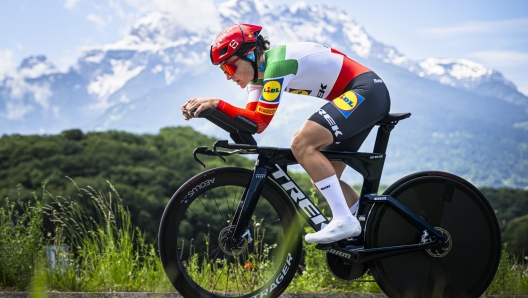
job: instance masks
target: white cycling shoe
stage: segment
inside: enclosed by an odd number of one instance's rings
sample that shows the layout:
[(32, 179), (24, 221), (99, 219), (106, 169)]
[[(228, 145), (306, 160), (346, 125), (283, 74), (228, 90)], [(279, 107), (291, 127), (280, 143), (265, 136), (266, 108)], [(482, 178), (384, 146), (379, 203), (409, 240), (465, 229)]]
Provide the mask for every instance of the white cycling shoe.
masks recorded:
[(305, 237), (305, 241), (309, 243), (318, 243), (323, 244), (330, 243), (347, 238), (357, 236), (361, 233), (361, 226), (359, 221), (351, 222), (345, 222), (341, 220), (332, 220), (331, 222), (318, 232), (307, 234)]

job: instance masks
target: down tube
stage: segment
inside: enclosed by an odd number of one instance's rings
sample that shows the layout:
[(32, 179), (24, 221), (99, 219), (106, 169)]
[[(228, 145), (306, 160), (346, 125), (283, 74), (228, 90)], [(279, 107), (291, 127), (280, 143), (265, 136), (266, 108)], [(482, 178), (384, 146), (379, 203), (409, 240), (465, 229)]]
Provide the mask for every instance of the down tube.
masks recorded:
[(289, 195), (289, 196), (295, 205), (298, 213), (300, 213), (307, 223), (316, 231), (320, 230), (330, 222), (328, 220), (314, 204), (304, 193), (298, 186), (279, 165), (275, 164), (275, 169), (271, 173), (273, 178)]

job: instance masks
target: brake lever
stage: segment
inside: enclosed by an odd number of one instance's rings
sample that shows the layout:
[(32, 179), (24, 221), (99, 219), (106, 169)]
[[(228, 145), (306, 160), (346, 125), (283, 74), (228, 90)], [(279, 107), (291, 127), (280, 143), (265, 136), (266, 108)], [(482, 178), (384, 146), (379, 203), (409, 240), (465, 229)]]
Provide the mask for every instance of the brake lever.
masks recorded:
[(197, 154), (205, 154), (208, 149), (206, 148), (208, 147), (197, 147), (193, 152), (194, 159), (199, 163), (205, 168), (206, 168), (206, 165), (197, 158)]
[(213, 150), (212, 150), (214, 154), (221, 158), (225, 163), (226, 161), (226, 159), (221, 156), (217, 151), (217, 145), (220, 145), (222, 148), (222, 144), (223, 146), (225, 141), (225, 144), (228, 144), (227, 140), (221, 140), (223, 141), (218, 141), (214, 143), (213, 148)]

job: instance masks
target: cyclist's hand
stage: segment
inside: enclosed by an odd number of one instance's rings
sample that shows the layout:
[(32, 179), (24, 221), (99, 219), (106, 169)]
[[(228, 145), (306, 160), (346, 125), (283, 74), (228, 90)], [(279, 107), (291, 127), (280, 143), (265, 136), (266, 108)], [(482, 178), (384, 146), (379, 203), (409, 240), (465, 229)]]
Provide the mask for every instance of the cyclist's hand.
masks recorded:
[(181, 108), (185, 120), (197, 117), (200, 113), (202, 111), (208, 108), (216, 108), (220, 100), (216, 98), (206, 98), (198, 97), (196, 98), (192, 98), (185, 103)]

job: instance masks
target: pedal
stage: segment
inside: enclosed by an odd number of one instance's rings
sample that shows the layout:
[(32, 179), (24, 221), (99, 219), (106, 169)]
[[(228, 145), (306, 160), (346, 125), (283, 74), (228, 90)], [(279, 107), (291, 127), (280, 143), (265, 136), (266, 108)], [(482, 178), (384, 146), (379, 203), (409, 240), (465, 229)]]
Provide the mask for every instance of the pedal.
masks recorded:
[(347, 238), (339, 241), (338, 243), (339, 247), (345, 249), (345, 250), (362, 249), (364, 248), (363, 242), (359, 240), (359, 239), (355, 237), (350, 237), (352, 238)]
[(315, 248), (320, 250), (327, 251), (331, 249), (338, 249), (350, 251), (351, 250), (363, 249), (365, 247), (361, 244), (359, 244), (359, 242), (357, 238), (349, 238), (341, 240), (335, 242), (323, 244), (317, 244)]
[(337, 243), (338, 242), (331, 242), (333, 243), (329, 243), (321, 244), (321, 243), (316, 245), (315, 248), (320, 250), (327, 251), (331, 249), (334, 249), (339, 247)]

